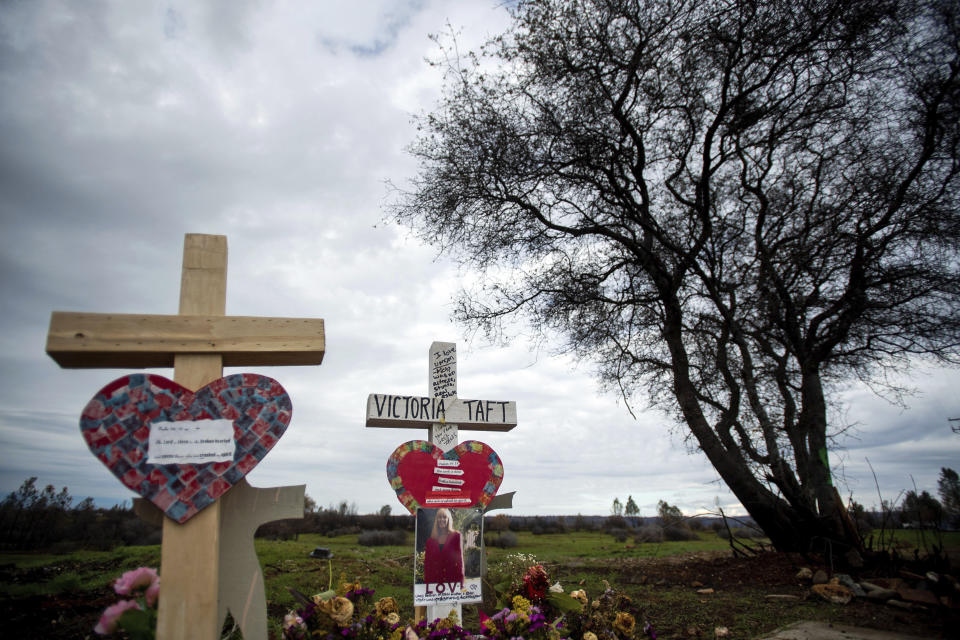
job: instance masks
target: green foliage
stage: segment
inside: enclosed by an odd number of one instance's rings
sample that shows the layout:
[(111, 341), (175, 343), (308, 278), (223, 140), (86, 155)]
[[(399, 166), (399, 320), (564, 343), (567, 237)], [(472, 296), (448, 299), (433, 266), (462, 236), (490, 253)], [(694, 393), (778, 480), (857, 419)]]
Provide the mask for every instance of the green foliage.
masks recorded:
[(657, 508), (658, 518), (660, 519), (660, 523), (664, 526), (674, 525), (682, 522), (684, 517), (681, 511), (678, 507), (669, 504), (663, 500), (659, 500)]
[(62, 553), (80, 549), (108, 549), (119, 545), (154, 544), (160, 541), (160, 528), (140, 520), (129, 508), (95, 509), (92, 497), (85, 498), (75, 506), (66, 486), (57, 491), (53, 485), (46, 485), (42, 490), (37, 488), (37, 477), (30, 477), (23, 482), (16, 492), (9, 494), (0, 504), (0, 549), (49, 549), (55, 544)]
[(905, 524), (923, 527), (939, 527), (943, 514), (943, 509), (939, 502), (926, 490), (919, 493), (912, 490), (905, 494), (901, 507), (901, 521)]
[(635, 517), (640, 515), (640, 510), (638, 506), (632, 497), (633, 496), (629, 494), (624, 511), (624, 515), (631, 517)]
[(615, 497), (612, 504), (611, 509), (611, 515), (616, 516), (622, 516), (624, 511), (623, 505), (617, 496)]
[(941, 472), (938, 481), (938, 491), (945, 518), (948, 524), (954, 528), (960, 527), (960, 478), (955, 470), (949, 468), (941, 468)]
[(157, 613), (155, 609), (149, 608), (145, 610), (132, 609), (124, 612), (118, 619), (118, 624), (124, 631), (130, 640), (153, 640), (156, 636), (155, 632), (157, 619)]

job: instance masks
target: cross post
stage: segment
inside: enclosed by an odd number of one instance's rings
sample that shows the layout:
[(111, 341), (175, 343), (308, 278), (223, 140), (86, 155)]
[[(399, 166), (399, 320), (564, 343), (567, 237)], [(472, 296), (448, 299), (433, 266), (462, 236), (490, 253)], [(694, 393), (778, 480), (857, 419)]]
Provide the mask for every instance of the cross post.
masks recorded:
[[(457, 446), (459, 429), (486, 431), (508, 431), (517, 425), (516, 403), (511, 401), (462, 400), (457, 397), (457, 367), (456, 344), (448, 342), (432, 342), (428, 358), (428, 397), (373, 394), (368, 395), (366, 426), (390, 428), (427, 428), (429, 441), (445, 452)], [(430, 620), (445, 617), (455, 610), (462, 625), (462, 605), (456, 603), (415, 607), (415, 618), (419, 621), (426, 615)]]
[[(123, 368), (174, 367), (174, 382), (194, 391), (222, 376), (223, 366), (320, 365), (325, 351), (323, 319), (225, 317), (227, 261), (226, 236), (191, 234), (185, 235), (179, 309), (177, 316), (53, 312), (45, 351), (63, 368)], [(278, 499), (261, 501), (261, 507), (246, 507), (250, 495), (263, 491), (249, 486), (244, 479), (221, 498), (182, 524), (164, 516), (157, 637), (163, 640), (186, 638), (218, 639), (227, 608), (240, 621), (245, 638), (267, 638), (261, 571), (255, 555), (221, 562), (223, 549), (250, 548), (237, 537), (251, 533), (242, 524), (249, 519), (263, 521), (264, 513), (292, 517), (303, 512), (303, 487), (283, 487), (270, 490)], [(225, 575), (244, 581), (240, 593), (225, 587)]]

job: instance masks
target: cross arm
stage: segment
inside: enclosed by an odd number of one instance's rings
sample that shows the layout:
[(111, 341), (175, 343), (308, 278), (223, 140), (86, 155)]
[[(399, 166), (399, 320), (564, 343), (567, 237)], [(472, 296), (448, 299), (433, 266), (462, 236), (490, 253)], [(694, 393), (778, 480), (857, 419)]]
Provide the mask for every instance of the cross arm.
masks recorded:
[(175, 354), (200, 354), (223, 355), (223, 366), (320, 365), (325, 352), (324, 320), (309, 318), (275, 318), (231, 316), (151, 315), (55, 312), (51, 316), (46, 351), (62, 368), (127, 368), (172, 367)]
[(402, 428), (426, 428), (435, 423), (447, 423), (455, 424), (462, 430), (493, 431), (508, 431), (517, 425), (517, 410), (515, 401), (469, 400), (454, 398), (447, 398), (408, 396), (381, 394), (369, 394), (367, 404), (366, 427)]

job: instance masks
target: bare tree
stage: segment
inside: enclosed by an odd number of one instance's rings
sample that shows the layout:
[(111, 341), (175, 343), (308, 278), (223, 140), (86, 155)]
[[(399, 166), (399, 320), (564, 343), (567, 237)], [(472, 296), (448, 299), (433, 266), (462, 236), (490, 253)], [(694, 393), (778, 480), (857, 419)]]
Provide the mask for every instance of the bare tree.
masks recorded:
[(481, 275), (476, 286), (462, 293), (456, 318), (499, 339), (517, 315), (563, 349), (599, 363), (602, 382), (629, 399), (640, 393), (675, 414), (750, 514), (780, 549), (807, 549), (819, 539), (856, 544), (830, 480), (828, 407), (838, 384), (908, 365), (918, 356), (956, 363), (960, 341), (958, 157), (960, 110), (960, 28), (954, 1), (838, 0), (528, 0), (517, 4), (512, 28), (476, 53), (459, 55), (447, 44), (445, 95), (437, 109), (420, 119), (421, 135), (411, 148), (421, 167), (411, 186), (399, 190), (393, 212), (398, 219)]

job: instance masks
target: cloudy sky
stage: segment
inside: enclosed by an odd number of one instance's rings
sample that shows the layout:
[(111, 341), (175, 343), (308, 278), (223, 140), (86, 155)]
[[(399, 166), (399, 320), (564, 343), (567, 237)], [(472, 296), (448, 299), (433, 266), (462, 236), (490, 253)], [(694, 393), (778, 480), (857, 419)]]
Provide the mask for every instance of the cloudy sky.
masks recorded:
[[(617, 397), (598, 394), (589, 363), (562, 358), (519, 340), (503, 348), (466, 335), (447, 318), (462, 273), (383, 218), (388, 180), (401, 185), (416, 169), (403, 149), (414, 137), (411, 115), (430, 109), (439, 94), (440, 74), (424, 62), (438, 53), (428, 35), (454, 29), (464, 50), (503, 30), (509, 19), (499, 0), (364, 0), (360, 2), (67, 2), (39, 1), (0, 3), (0, 293), (4, 302), (0, 347), (0, 495), (14, 490), (28, 477), (104, 501), (124, 501), (132, 496), (88, 451), (78, 431), (78, 415), (95, 391), (127, 370), (61, 370), (43, 351), (52, 310), (158, 314), (176, 314), (184, 233), (224, 234), (229, 242), (228, 315), (324, 317), (328, 351), (321, 367), (252, 369), (280, 380), (293, 398), (293, 423), (277, 446), (249, 477), (254, 486), (304, 484), (320, 506), (349, 500), (364, 514), (389, 503), (396, 514), (403, 510), (385, 480), (385, 460), (400, 442), (425, 437), (425, 431), (364, 428), (365, 399), (369, 393), (426, 394), (428, 349), (433, 340), (458, 342), (460, 396), (517, 401), (520, 426), (504, 434), (460, 433), (489, 443), (501, 455), (507, 473), (500, 491), (516, 491), (515, 514), (607, 514), (613, 499), (631, 494), (647, 516), (662, 498), (689, 513), (739, 506), (702, 455), (688, 453), (682, 433), (637, 400), (634, 420)], [(864, 388), (851, 388), (836, 420), (851, 424), (833, 455), (839, 488), (869, 506), (879, 502), (869, 459), (886, 500), (913, 486), (935, 492), (940, 466), (960, 467), (960, 436), (952, 434), (946, 418), (960, 416), (960, 375), (945, 370), (917, 370), (906, 380), (920, 391), (905, 409), (880, 399)]]

